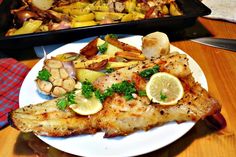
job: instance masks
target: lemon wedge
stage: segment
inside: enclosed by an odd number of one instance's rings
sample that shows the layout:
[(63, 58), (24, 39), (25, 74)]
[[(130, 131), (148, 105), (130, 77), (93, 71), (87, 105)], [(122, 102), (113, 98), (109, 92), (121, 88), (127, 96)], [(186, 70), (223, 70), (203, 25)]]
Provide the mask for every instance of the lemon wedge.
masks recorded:
[(72, 110), (78, 114), (83, 115), (91, 115), (96, 113), (100, 111), (103, 107), (102, 103), (96, 98), (94, 94), (93, 95), (90, 99), (86, 99), (82, 94), (82, 91), (81, 90), (77, 90), (75, 94), (75, 101), (76, 103), (69, 106)]
[(184, 93), (184, 90), (182, 85), (179, 79), (176, 77), (168, 73), (162, 72), (160, 72), (153, 75), (152, 76), (147, 84), (146, 88), (146, 92), (148, 97), (152, 102), (161, 104), (162, 105), (172, 105), (177, 104), (178, 100), (179, 100), (183, 97)]

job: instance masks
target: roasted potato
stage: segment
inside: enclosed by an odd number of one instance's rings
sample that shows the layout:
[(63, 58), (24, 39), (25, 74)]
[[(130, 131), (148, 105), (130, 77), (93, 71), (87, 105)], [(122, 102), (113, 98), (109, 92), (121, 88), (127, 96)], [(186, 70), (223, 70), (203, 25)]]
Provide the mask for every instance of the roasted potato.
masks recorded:
[(131, 66), (137, 65), (138, 63), (138, 61), (131, 61), (127, 62), (108, 62), (106, 69), (107, 67), (107, 69), (114, 68), (114, 69), (126, 67)]
[(130, 13), (134, 11), (135, 11), (136, 5), (136, 0), (128, 0), (126, 1), (125, 2), (125, 10), (129, 13)]
[(91, 26), (97, 25), (97, 22), (93, 21), (83, 21), (79, 22), (73, 21), (72, 24), (72, 28), (82, 27)]
[(98, 39), (98, 37), (88, 43), (85, 47), (80, 50), (80, 54), (86, 56), (88, 58), (90, 58), (94, 56), (98, 53), (97, 43)]
[(140, 50), (135, 47), (122, 42), (115, 38), (110, 37), (110, 35), (106, 35), (105, 37), (105, 41), (106, 41), (111, 44), (125, 51), (130, 51), (140, 54), (142, 53), (141, 50)]
[(73, 17), (72, 21), (77, 22), (91, 21), (94, 20), (95, 17), (93, 13), (89, 13), (89, 14), (80, 15)]
[(122, 17), (121, 21), (123, 22), (137, 20), (142, 19), (146, 16), (144, 14), (136, 12), (131, 12), (133, 13), (126, 14), (126, 15)]
[(84, 60), (78, 59), (74, 61), (73, 62), (75, 68), (80, 68), (85, 69), (83, 68), (88, 68), (89, 65), (96, 63), (102, 62), (102, 61), (107, 59), (107, 61), (110, 57), (107, 55), (98, 55), (93, 58), (89, 60)]
[(139, 54), (131, 51), (123, 51), (121, 52), (116, 52), (115, 55), (116, 57), (120, 57), (130, 60), (139, 60), (140, 61), (145, 60), (145, 56), (143, 54)]
[(34, 6), (41, 10), (47, 10), (51, 8), (53, 4), (54, 0), (32, 0), (32, 2), (33, 6)]
[(107, 12), (109, 12), (109, 8), (108, 5), (103, 4), (105, 5), (95, 5), (91, 4), (90, 6), (89, 4), (89, 8), (93, 11)]
[(88, 69), (97, 71), (105, 69), (106, 66), (108, 62), (108, 59), (106, 59), (99, 62), (96, 62), (88, 65), (87, 68)]
[(122, 13), (110, 12), (94, 12), (95, 14), (95, 19), (98, 21), (100, 21), (108, 18), (114, 20), (119, 20), (126, 14)]
[(29, 21), (25, 21), (22, 27), (16, 30), (12, 31), (9, 35), (16, 35), (27, 34), (36, 32), (40, 27), (42, 25), (43, 21), (37, 20), (31, 20)]
[(54, 56), (56, 57), (52, 57), (52, 59), (55, 59), (63, 62), (67, 62), (76, 60), (79, 56), (79, 54), (74, 52), (68, 52), (66, 53), (61, 54)]
[[(107, 48), (107, 49), (104, 54), (105, 54), (111, 57), (114, 57), (116, 52), (123, 51), (121, 49), (115, 46), (108, 43)], [(99, 46), (105, 43), (106, 41), (103, 40), (99, 38), (97, 42), (97, 46)]]
[(173, 3), (170, 3), (170, 14), (173, 16), (179, 16), (183, 14), (179, 9), (176, 3), (175, 2), (171, 2)]
[(91, 70), (85, 69), (77, 69), (76, 72), (76, 76), (79, 81), (82, 82), (86, 81), (86, 80), (90, 82), (94, 82), (97, 78), (105, 75), (104, 73)]

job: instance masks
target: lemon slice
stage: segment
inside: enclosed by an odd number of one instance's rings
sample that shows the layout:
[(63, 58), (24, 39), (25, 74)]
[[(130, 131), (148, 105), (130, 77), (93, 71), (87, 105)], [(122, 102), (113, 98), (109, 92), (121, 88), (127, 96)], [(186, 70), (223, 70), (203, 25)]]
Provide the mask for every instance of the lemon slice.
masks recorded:
[(149, 99), (153, 101), (152, 102), (161, 104), (162, 105), (173, 105), (177, 103), (183, 96), (184, 94), (184, 90), (182, 85), (179, 79), (176, 77), (168, 73), (162, 72), (160, 72), (153, 75), (152, 76), (147, 84), (146, 88), (146, 92)]
[(86, 99), (82, 94), (82, 91), (81, 90), (77, 90), (75, 94), (76, 94), (75, 99), (76, 104), (71, 104), (69, 107), (75, 112), (81, 115), (91, 115), (96, 113), (100, 111), (103, 107), (102, 103), (96, 98), (94, 94), (93, 95), (90, 99)]

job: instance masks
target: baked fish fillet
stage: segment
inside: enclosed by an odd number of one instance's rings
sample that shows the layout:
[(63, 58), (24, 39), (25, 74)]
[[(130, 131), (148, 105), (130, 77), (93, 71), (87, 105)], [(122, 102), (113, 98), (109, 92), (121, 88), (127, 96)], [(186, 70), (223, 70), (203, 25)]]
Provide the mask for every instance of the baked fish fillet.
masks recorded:
[(23, 132), (33, 132), (39, 135), (52, 136), (65, 136), (77, 134), (92, 134), (101, 131), (105, 132), (105, 137), (110, 137), (127, 135), (138, 130), (146, 130), (166, 123), (172, 121), (182, 122), (187, 121), (197, 121), (206, 117), (220, 112), (221, 107), (215, 99), (211, 97), (207, 91), (201, 87), (199, 83), (195, 82), (189, 68), (187, 56), (183, 54), (172, 54), (170, 55), (141, 62), (136, 67), (129, 67), (120, 69), (106, 76), (101, 77), (96, 80), (93, 85), (102, 91), (109, 87), (114, 83), (120, 82), (124, 80), (130, 80), (135, 82), (136, 88), (141, 89), (145, 89), (146, 81), (136, 74), (157, 64), (160, 66), (160, 71), (168, 72), (178, 77), (183, 85), (184, 89), (184, 96), (176, 105), (170, 106), (163, 106), (151, 103), (148, 98), (144, 96), (142, 97), (137, 96), (135, 99), (128, 101), (121, 95), (117, 94), (107, 98), (103, 103), (103, 109), (94, 115), (86, 116), (81, 116), (75, 113), (69, 108), (64, 111), (58, 109), (56, 105), (58, 99), (55, 99), (34, 105), (31, 105), (12, 111), (9, 117), (13, 126)]

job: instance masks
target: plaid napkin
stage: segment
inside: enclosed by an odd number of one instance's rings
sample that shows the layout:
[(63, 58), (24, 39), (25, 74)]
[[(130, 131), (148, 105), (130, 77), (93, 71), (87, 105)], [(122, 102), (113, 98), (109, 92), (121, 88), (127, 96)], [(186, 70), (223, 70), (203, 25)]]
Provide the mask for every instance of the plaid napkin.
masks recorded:
[(28, 67), (12, 58), (3, 58), (5, 59), (0, 59), (0, 129), (6, 125), (8, 124), (7, 116), (9, 112), (19, 107), (18, 100), (20, 88), (23, 81), (30, 69)]

